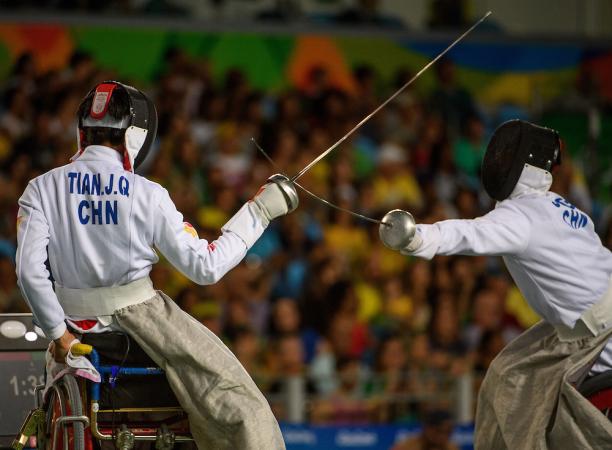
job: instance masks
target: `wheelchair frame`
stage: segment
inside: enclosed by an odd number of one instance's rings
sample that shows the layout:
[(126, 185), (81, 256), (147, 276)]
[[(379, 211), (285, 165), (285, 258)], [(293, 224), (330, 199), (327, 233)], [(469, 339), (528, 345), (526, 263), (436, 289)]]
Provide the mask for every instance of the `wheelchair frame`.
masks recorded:
[[(100, 441), (115, 441), (115, 447), (122, 450), (128, 450), (132, 448), (135, 441), (156, 441), (156, 450), (171, 450), (175, 443), (190, 442), (195, 441), (189, 432), (177, 434), (169, 430), (164, 422), (153, 432), (151, 427), (143, 427), (139, 428), (123, 426), (118, 430), (111, 428), (110, 433), (100, 428), (99, 415), (106, 413), (110, 414), (133, 413), (176, 413), (181, 421), (186, 413), (181, 407), (148, 407), (144, 408), (136, 407), (112, 409), (100, 409), (100, 395), (102, 383), (110, 383), (113, 388), (119, 376), (127, 376), (142, 375), (147, 376), (164, 374), (163, 370), (158, 367), (121, 367), (113, 365), (102, 365), (98, 354), (93, 347), (83, 344), (76, 344), (72, 349), (74, 355), (88, 355), (92, 364), (101, 375), (101, 381), (98, 383), (88, 380), (83, 381), (89, 389), (89, 415), (61, 415), (55, 418), (52, 424), (53, 430), (53, 441), (50, 450), (57, 450), (58, 433), (63, 430), (63, 450), (68, 450), (68, 426), (73, 425), (73, 434), (75, 424), (82, 423), (84, 429), (88, 427), (91, 433), (91, 438)], [(23, 450), (32, 435), (37, 435), (39, 439), (37, 447), (41, 445), (41, 432), (45, 435), (49, 431), (46, 426), (48, 409), (51, 405), (51, 394), (58, 400), (60, 412), (66, 410), (63, 400), (63, 395), (60, 391), (59, 382), (66, 377), (76, 378), (70, 374), (66, 374), (58, 382), (53, 384), (43, 400), (41, 393), (45, 386), (37, 386), (35, 390), (35, 409), (31, 411), (26, 419), (18, 436), (11, 445), (14, 450)], [(87, 397), (80, 387), (78, 399), (81, 403), (81, 411), (83, 411), (83, 399)], [(92, 446), (84, 441), (83, 450)]]
[[(101, 383), (90, 382), (90, 415), (91, 421), (90, 426), (93, 437), (102, 440), (113, 440), (113, 434), (104, 434), (98, 427), (98, 414), (103, 413), (128, 413), (141, 412), (154, 413), (159, 412), (170, 413), (175, 412), (181, 414), (185, 414), (183, 409), (179, 407), (121, 408), (113, 410), (101, 410), (99, 406)], [(92, 364), (100, 374), (103, 381), (105, 376), (108, 376), (108, 381), (113, 388), (117, 378), (121, 375), (127, 376), (142, 375), (146, 376), (155, 375), (160, 375), (164, 373), (163, 369), (156, 367), (124, 367), (101, 365), (99, 361), (99, 357), (95, 349), (91, 348), (90, 357)], [(144, 434), (138, 435), (134, 434), (134, 439), (140, 441), (157, 441), (158, 435), (148, 435)], [(189, 435), (177, 435), (172, 437), (174, 442), (190, 442), (194, 439)]]

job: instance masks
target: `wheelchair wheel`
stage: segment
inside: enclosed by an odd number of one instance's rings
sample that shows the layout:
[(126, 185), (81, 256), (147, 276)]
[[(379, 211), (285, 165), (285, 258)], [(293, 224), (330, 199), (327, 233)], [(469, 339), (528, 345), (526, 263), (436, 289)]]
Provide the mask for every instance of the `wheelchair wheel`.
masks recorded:
[(64, 425), (56, 426), (58, 419), (67, 416), (79, 416), (83, 415), (83, 406), (78, 383), (72, 375), (67, 374), (60, 379), (53, 387), (49, 393), (46, 400), (46, 413), (47, 411), (45, 440), (39, 444), (39, 450), (55, 450), (62, 450), (66, 448), (69, 450), (85, 450), (85, 435), (84, 424), (81, 422), (69, 422)]

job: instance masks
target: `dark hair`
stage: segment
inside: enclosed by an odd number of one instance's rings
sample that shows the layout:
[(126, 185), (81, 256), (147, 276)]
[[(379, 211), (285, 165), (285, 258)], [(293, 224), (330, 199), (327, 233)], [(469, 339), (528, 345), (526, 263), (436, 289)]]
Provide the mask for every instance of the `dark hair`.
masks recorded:
[[(113, 146), (121, 146), (124, 142), (125, 129), (119, 129), (104, 127), (85, 127), (81, 129), (83, 133), (81, 139), (82, 148), (88, 145), (101, 145), (109, 142)], [(128, 95), (125, 89), (119, 87), (114, 90), (108, 107), (107, 114), (119, 121), (130, 113), (130, 104)], [(78, 110), (78, 114), (79, 122), (89, 116), (95, 92), (93, 89), (81, 103)]]

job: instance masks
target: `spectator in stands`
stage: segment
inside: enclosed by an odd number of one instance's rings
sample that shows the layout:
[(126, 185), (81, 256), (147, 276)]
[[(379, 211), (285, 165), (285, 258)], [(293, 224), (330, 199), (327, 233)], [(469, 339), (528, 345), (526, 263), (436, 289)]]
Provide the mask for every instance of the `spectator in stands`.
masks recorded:
[(380, 146), (378, 157), (378, 168), (377, 173), (372, 182), (375, 198), (378, 205), (382, 208), (393, 205), (411, 205), (412, 210), (419, 210), (422, 206), (423, 199), (421, 189), (408, 164), (409, 158), (407, 150), (397, 143), (393, 142), (385, 142)]
[(285, 419), (287, 413), (284, 403), (278, 396), (287, 392), (289, 379), (299, 378), (304, 381), (303, 386), (305, 392), (310, 395), (316, 394), (316, 385), (308, 378), (304, 378), (307, 374), (307, 366), (305, 363), (305, 353), (303, 343), (298, 334), (286, 334), (275, 339), (268, 349), (267, 356), (267, 369), (270, 380), (267, 391), (275, 397), (279, 401), (272, 401), (272, 407), (275, 414), (280, 420)]
[(276, 337), (290, 334), (294, 334), (299, 336), (302, 342), (302, 346), (304, 353), (304, 360), (308, 363), (312, 360), (315, 354), (318, 342), (320, 338), (317, 332), (310, 328), (302, 327), (301, 322), (301, 315), (296, 300), (289, 298), (280, 298), (275, 303), (272, 312), (272, 317), (270, 322), (271, 328), (271, 336)]
[(466, 178), (466, 180), (472, 188), (478, 188), (480, 183), (479, 176), (482, 159), (486, 150), (486, 143), (484, 139), (484, 125), (482, 121), (479, 117), (474, 115), (464, 119), (464, 123), (462, 136), (456, 142), (453, 150), (454, 162), (456, 167)]
[(474, 302), (472, 312), (472, 322), (465, 328), (464, 337), (468, 351), (474, 351), (478, 349), (483, 341), (487, 341), (491, 336), (486, 333), (498, 332), (504, 345), (520, 334), (521, 330), (504, 323), (504, 303), (505, 297), (500, 297), (496, 292), (491, 289), (483, 289), (475, 294)]
[(328, 396), (318, 401), (313, 405), (312, 420), (316, 423), (326, 423), (340, 425), (347, 425), (366, 424), (373, 420), (377, 405), (372, 401), (368, 401), (364, 395), (362, 366), (356, 358), (340, 358), (335, 365), (338, 378), (338, 388)]
[(442, 293), (438, 296), (432, 319), (430, 328), (431, 362), (432, 366), (443, 371), (448, 371), (454, 375), (458, 375), (465, 372), (468, 367), (468, 362), (465, 357), (467, 348), (460, 335), (459, 326), (459, 318), (457, 314), (455, 299), (451, 293)]
[(406, 398), (410, 390), (408, 366), (408, 357), (404, 342), (400, 334), (388, 336), (381, 341), (375, 351), (375, 357), (374, 372), (368, 385), (367, 390), (368, 395), (378, 399), (377, 420), (383, 423), (389, 423), (407, 420), (410, 416), (410, 404)]
[(245, 328), (236, 333), (232, 347), (234, 353), (243, 366), (255, 380), (258, 385), (264, 384), (261, 378), (264, 374), (264, 364), (262, 347), (260, 339), (256, 333), (249, 329)]
[(435, 378), (436, 374), (436, 369), (434, 369), (431, 359), (431, 346), (429, 337), (425, 333), (415, 334), (410, 343), (410, 348), (407, 361), (409, 388), (409, 392), (424, 394), (431, 393), (436, 389), (437, 381)]
[(476, 109), (471, 94), (464, 88), (459, 85), (456, 78), (456, 68), (454, 63), (449, 58), (442, 58), (435, 67), (437, 81), (437, 85), (430, 98), (431, 107), (436, 111), (441, 114), (444, 120), (447, 124), (451, 133), (457, 135), (464, 118), (471, 117), (476, 115)]

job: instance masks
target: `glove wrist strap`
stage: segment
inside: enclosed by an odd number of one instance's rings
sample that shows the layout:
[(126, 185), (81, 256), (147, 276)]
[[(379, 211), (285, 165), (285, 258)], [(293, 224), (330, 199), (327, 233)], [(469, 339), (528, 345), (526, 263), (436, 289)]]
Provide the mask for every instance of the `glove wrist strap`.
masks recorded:
[(260, 206), (253, 201), (249, 201), (242, 206), (238, 211), (222, 228), (222, 232), (232, 232), (239, 236), (245, 243), (248, 248), (252, 247), (261, 235), (270, 222)]

